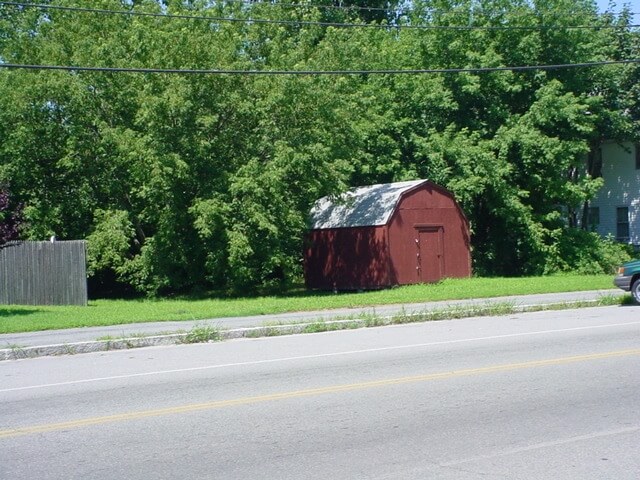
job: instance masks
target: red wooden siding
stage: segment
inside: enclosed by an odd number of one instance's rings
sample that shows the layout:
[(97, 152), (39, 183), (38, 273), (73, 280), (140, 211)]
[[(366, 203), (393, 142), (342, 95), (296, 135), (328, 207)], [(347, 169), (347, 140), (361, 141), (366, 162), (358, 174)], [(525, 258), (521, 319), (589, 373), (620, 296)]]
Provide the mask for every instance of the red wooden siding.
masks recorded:
[(403, 197), (389, 224), (389, 246), (393, 272), (398, 284), (407, 284), (437, 281), (445, 277), (466, 277), (471, 275), (469, 228), (467, 220), (449, 192), (428, 182)]
[(309, 288), (332, 289), (357, 289), (365, 287), (376, 287), (389, 286), (397, 283), (391, 274), (386, 233), (386, 227), (358, 227), (321, 230), (313, 230), (308, 237), (309, 246), (305, 256), (305, 273), (306, 283)]
[(424, 182), (400, 197), (393, 214), (386, 225), (365, 227), (319, 229), (310, 231), (305, 256), (305, 277), (308, 288), (331, 289), (356, 289), (384, 287), (394, 285), (437, 281), (445, 277), (468, 277), (471, 273), (469, 223), (449, 191), (429, 182)]

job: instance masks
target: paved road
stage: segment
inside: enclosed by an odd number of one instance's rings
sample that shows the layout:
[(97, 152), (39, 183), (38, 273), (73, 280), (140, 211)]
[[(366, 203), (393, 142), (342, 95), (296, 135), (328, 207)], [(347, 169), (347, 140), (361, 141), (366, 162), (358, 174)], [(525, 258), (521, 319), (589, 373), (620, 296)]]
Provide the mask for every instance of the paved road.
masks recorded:
[(212, 479), (504, 479), (640, 479), (640, 307), (603, 307), (557, 312), (533, 313), (327, 333), (59, 357), (49, 357), (0, 363), (0, 478), (15, 479)]

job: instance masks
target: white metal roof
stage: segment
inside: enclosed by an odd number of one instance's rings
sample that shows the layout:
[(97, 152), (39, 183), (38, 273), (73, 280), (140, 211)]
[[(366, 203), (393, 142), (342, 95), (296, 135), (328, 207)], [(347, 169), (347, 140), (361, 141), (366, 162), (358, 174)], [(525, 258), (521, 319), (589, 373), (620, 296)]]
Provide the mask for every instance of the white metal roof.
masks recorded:
[(425, 180), (408, 181), (359, 187), (347, 192), (334, 201), (328, 197), (324, 197), (317, 201), (311, 211), (310, 216), (312, 229), (323, 229), (353, 227), (378, 226), (387, 224), (397, 204), (403, 193), (427, 181)]

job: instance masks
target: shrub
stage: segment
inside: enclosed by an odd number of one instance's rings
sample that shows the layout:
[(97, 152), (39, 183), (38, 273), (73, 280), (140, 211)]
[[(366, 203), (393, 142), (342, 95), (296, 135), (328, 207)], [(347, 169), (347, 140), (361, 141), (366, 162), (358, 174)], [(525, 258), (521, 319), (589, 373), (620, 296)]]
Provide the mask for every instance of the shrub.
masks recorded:
[(619, 265), (631, 259), (631, 247), (615, 241), (612, 237), (603, 238), (595, 233), (573, 228), (563, 229), (553, 248), (550, 248), (545, 270), (545, 273), (551, 273), (572, 271), (583, 274), (613, 274)]

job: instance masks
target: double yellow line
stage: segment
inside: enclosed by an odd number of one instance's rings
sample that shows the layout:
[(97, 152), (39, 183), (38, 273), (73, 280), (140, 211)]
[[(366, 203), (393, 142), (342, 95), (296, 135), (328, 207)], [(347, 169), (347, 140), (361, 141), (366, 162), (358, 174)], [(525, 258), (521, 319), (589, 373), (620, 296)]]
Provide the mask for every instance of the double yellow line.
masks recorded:
[(407, 384), (424, 382), (493, 373), (560, 365), (619, 357), (635, 356), (640, 355), (640, 348), (602, 353), (555, 358), (551, 359), (507, 364), (421, 375), (394, 378), (374, 381), (332, 386), (241, 398), (180, 406), (89, 418), (63, 422), (16, 428), (5, 430), (0, 430), (0, 439), (42, 433), (65, 430), (82, 427), (162, 416), (189, 413), (198, 411), (219, 409), (229, 407), (315, 396)]

